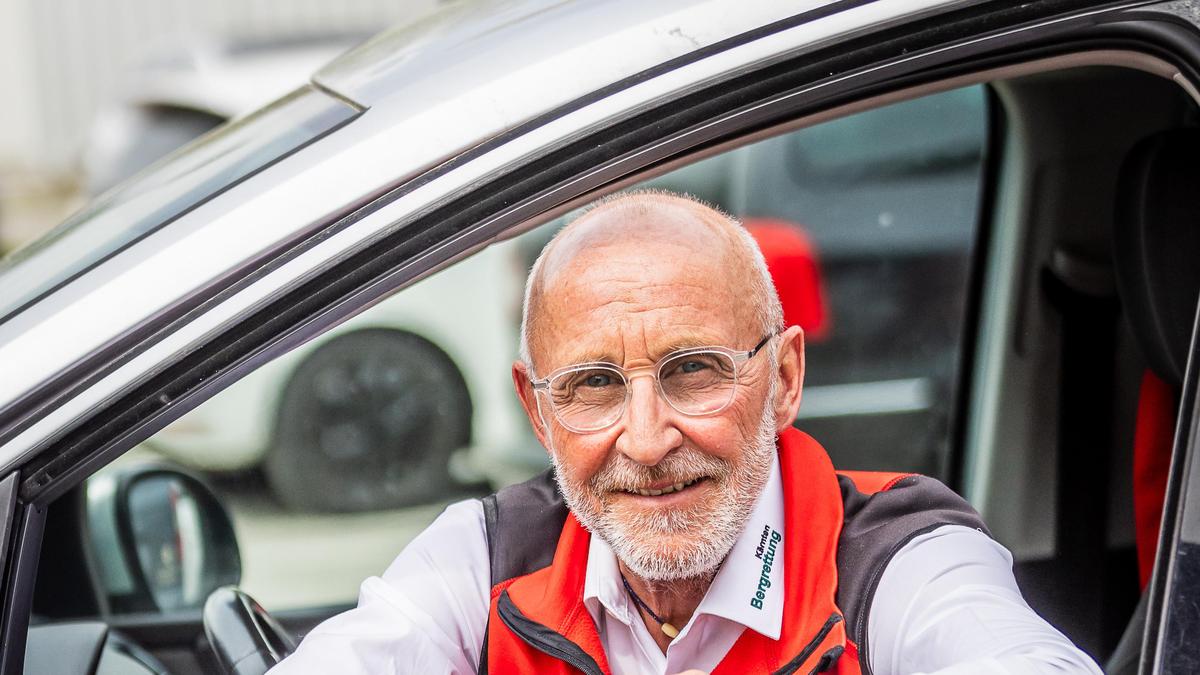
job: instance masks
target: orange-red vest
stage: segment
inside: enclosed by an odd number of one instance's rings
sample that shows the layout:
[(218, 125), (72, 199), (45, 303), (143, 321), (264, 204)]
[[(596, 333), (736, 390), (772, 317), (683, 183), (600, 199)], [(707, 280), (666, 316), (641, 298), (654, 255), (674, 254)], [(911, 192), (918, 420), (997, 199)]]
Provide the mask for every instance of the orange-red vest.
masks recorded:
[[(946, 523), (983, 527), (973, 509), (935, 481), (910, 474), (851, 472), (836, 474), (824, 449), (804, 433), (790, 429), (781, 434), (778, 443), (785, 503), (785, 592), (781, 638), (776, 641), (747, 628), (712, 673), (825, 673), (856, 674), (870, 670), (860, 663), (859, 646), (849, 635), (865, 635), (865, 620), (874, 586), (887, 561), (910, 537)], [(556, 540), (542, 543), (555, 548), (549, 564), (510, 578), (497, 579), (495, 564), (487, 635), (481, 669), (495, 675), (510, 673), (583, 673), (608, 675), (610, 670), (596, 627), (582, 600), (590, 535), (571, 514), (566, 514)], [(511, 555), (512, 539), (519, 539), (528, 559), (538, 536), (530, 536), (545, 508), (526, 506), (500, 510), (513, 524), (503, 542), (495, 542), (497, 503), (484, 500), (490, 549)], [(872, 505), (873, 495), (902, 484), (916, 488), (902, 499), (889, 498)], [(848, 600), (839, 591), (839, 573), (847, 573), (854, 591)], [(855, 606), (851, 618), (838, 605), (839, 598)], [(518, 528), (522, 511), (530, 511), (526, 527)], [(844, 525), (854, 530), (846, 541), (841, 540)], [(847, 519), (866, 515), (869, 522)], [(847, 618), (859, 623), (847, 627)]]

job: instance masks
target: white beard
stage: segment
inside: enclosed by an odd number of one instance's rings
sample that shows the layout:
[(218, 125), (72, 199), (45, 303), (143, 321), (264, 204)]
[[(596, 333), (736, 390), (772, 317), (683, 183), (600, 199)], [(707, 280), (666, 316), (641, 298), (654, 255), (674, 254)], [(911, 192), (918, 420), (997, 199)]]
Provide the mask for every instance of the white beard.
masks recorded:
[[(554, 451), (550, 453), (559, 487), (570, 510), (584, 527), (607, 543), (618, 557), (634, 574), (647, 581), (674, 581), (712, 577), (740, 535), (767, 481), (776, 448), (775, 416), (773, 403), (775, 391), (772, 385), (754, 436), (748, 439), (737, 461), (724, 460), (687, 447), (672, 451), (655, 466), (643, 466), (618, 453), (586, 484), (569, 480)], [(605, 503), (600, 496), (665, 480), (679, 482), (697, 476), (708, 476), (718, 492), (709, 498), (689, 508), (654, 511), (626, 508), (619, 504)]]

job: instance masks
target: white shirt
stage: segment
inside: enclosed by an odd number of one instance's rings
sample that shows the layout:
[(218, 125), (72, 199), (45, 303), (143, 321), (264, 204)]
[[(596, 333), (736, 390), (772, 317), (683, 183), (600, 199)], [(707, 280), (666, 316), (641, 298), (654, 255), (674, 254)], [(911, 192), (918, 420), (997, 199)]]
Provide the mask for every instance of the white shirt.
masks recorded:
[[(868, 620), (869, 661), (875, 675), (934, 673), (938, 675), (1070, 673), (1102, 674), (1094, 662), (1031, 610), (1021, 597), (1011, 570), (1011, 553), (983, 533), (963, 526), (945, 526), (914, 538), (889, 562), (877, 586)], [(270, 671), (274, 675), (309, 673), (476, 673), (489, 606), (490, 570), (481, 502), (473, 500), (452, 504), (434, 523), (408, 545), (382, 575), (363, 582), (357, 608), (326, 620), (303, 639), (296, 653)], [(584, 604), (593, 618), (614, 675), (641, 673), (668, 675), (692, 668), (708, 671), (715, 667), (746, 628), (778, 640), (782, 619), (784, 538), (775, 544), (761, 610), (751, 605), (765, 570), (758, 549), (773, 530), (783, 536), (783, 491), (777, 459), (763, 492), (741, 534), (690, 621), (663, 654), (654, 641), (621, 583), (614, 553), (598, 536), (591, 539), (584, 585)]]

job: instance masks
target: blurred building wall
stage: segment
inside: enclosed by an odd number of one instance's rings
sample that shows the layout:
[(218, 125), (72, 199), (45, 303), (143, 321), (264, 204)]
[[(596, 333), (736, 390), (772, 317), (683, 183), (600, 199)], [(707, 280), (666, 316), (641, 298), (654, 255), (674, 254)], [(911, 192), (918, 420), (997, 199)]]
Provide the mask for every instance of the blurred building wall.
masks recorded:
[(425, 13), (436, 4), (436, 0), (6, 0), (0, 3), (0, 77), (7, 92), (0, 110), (0, 163), (59, 169), (71, 162), (97, 107), (120, 85), (122, 72), (149, 54), (164, 53), (173, 46), (202, 39), (268, 40), (310, 35), (371, 33), (401, 19)]
[(120, 94), (124, 72), (153, 56), (164, 56), (183, 45), (207, 41), (273, 41), (330, 35), (369, 35), (393, 23), (418, 17), (435, 7), (440, 0), (0, 0), (0, 85), (4, 92), (0, 106), (0, 254), (6, 241), (11, 246), (64, 216), (81, 148), (97, 110)]

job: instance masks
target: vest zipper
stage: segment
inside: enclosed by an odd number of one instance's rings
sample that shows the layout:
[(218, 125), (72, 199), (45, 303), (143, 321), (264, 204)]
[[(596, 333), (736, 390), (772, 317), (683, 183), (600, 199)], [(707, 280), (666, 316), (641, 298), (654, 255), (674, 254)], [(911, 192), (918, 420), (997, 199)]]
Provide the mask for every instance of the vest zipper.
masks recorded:
[(815, 666), (809, 671), (809, 675), (815, 675), (829, 671), (834, 665), (844, 652), (844, 647), (841, 645), (836, 645), (823, 653)]
[[(804, 648), (800, 651), (798, 655), (782, 667), (772, 673), (772, 675), (790, 675), (796, 672), (819, 646), (836, 624), (842, 621), (843, 617), (835, 611), (826, 621), (817, 633)], [(824, 653), (817, 665), (817, 669), (809, 672), (814, 673), (824, 672), (840, 655), (842, 646), (838, 645)], [(838, 649), (836, 656), (829, 655)], [(827, 657), (829, 657), (829, 663), (825, 664)]]
[(517, 608), (505, 589), (497, 600), (497, 612), (502, 622), (520, 638), (533, 648), (566, 663), (588, 675), (604, 675), (596, 661), (577, 644), (552, 629), (528, 618)]

